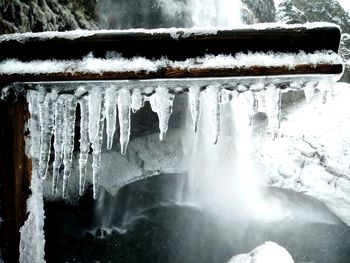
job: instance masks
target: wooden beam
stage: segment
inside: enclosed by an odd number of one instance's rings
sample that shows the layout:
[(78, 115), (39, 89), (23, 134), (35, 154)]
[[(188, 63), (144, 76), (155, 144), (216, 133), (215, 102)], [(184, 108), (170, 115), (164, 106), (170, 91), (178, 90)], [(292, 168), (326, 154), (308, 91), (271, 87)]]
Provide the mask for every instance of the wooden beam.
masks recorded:
[(147, 72), (143, 71), (139, 72), (103, 72), (99, 73), (77, 72), (36, 73), (14, 74), (0, 74), (0, 84), (3, 84), (15, 82), (42, 82), (65, 81), (95, 81), (102, 80), (106, 81), (111, 80), (130, 80), (153, 79), (172, 79), (195, 78), (208, 78), (231, 77), (241, 77), (250, 76), (250, 77), (287, 75), (291, 75), (332, 74), (340, 74), (343, 70), (343, 65), (339, 64), (334, 65), (326, 64), (315, 65), (301, 64), (292, 69), (284, 66), (266, 67), (261, 67), (257, 66), (249, 68), (221, 68), (209, 69), (211, 68), (195, 69), (163, 68), (155, 72)]
[(201, 57), (207, 54), (217, 55), (224, 54), (229, 54), (233, 55), (240, 52), (285, 52), (297, 53), (301, 51), (308, 53), (324, 50), (338, 51), (341, 34), (339, 28), (333, 26), (317, 27), (316, 28), (302, 26), (287, 28), (275, 27), (262, 30), (251, 28), (231, 30), (219, 30), (199, 33), (190, 29), (171, 32), (165, 30), (161, 31), (101, 31), (70, 39), (61, 35), (54, 36), (44, 39), (35, 35), (27, 38), (11, 37), (0, 38), (0, 60), (15, 58), (22, 61), (53, 59), (79, 59), (91, 53), (96, 57), (105, 57), (107, 53), (113, 51), (119, 53), (123, 58), (144, 57), (150, 59), (158, 59), (162, 57), (166, 57), (171, 60), (184, 60), (188, 58)]
[(1, 185), (0, 189), (1, 207), (1, 216), (3, 221), (1, 224), (1, 239), (2, 255), (4, 262), (19, 262), (19, 247), (20, 235), (19, 231), (21, 227), (26, 219), (26, 202), (30, 192), (31, 168), (31, 163), (28, 159), (25, 153), (25, 143), (24, 139), (25, 129), (25, 123), (29, 116), (27, 102), (23, 96), (19, 96), (14, 103), (13, 100), (7, 101), (0, 100), (0, 118), (1, 122), (0, 129), (0, 179)]

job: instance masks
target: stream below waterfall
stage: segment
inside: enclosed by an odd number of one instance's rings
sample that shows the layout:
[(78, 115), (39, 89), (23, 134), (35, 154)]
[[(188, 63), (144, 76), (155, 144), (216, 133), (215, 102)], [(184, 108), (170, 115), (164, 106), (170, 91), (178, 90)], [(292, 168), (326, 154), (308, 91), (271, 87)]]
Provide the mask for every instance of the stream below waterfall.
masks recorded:
[(192, 206), (176, 204), (176, 194), (173, 190), (182, 174), (169, 174), (145, 179), (129, 185), (120, 190), (117, 198), (106, 193), (105, 202), (106, 207), (104, 213), (108, 214), (109, 206), (114, 206), (114, 216), (111, 220), (110, 228), (96, 228), (96, 222), (91, 221), (94, 203), (90, 194), (79, 202), (80, 206), (70, 206), (57, 202), (45, 202), (46, 219), (45, 224), (47, 262), (76, 262), (161, 263), (191, 263), (195, 262), (208, 263), (226, 263), (234, 255), (248, 252), (267, 241), (273, 241), (286, 248), (293, 257), (296, 263), (347, 263), (350, 256), (350, 228), (343, 223), (320, 202), (312, 198), (296, 192), (274, 188), (269, 189), (269, 194), (276, 196), (295, 211), (298, 209), (319, 215), (316, 222), (301, 213), (297, 212), (287, 220), (272, 222), (250, 220), (244, 221), (237, 219), (223, 220), (207, 211)]

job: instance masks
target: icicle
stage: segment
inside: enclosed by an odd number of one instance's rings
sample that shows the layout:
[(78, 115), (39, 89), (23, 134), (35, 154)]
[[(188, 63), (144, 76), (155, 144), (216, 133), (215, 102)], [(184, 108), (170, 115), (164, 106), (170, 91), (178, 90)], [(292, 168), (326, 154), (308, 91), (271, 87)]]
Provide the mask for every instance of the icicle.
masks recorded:
[(80, 145), (79, 168), (79, 195), (83, 195), (85, 185), (86, 175), (86, 167), (88, 158), (88, 154), (90, 149), (89, 134), (89, 111), (88, 98), (86, 97), (82, 97), (79, 101), (81, 115), (80, 124)]
[(142, 106), (143, 108), (144, 102), (144, 98), (141, 92), (141, 89), (137, 88), (136, 88), (132, 90), (131, 104), (132, 112), (134, 113), (138, 111)]
[(324, 81), (320, 81), (317, 85), (317, 89), (319, 90), (321, 102), (324, 104), (327, 102), (328, 91), (329, 91), (333, 84), (332, 81), (328, 80), (322, 80)]
[(220, 89), (216, 86), (208, 86), (206, 90), (206, 92), (208, 103), (208, 108), (211, 115), (212, 126), (213, 134), (213, 144), (217, 143), (220, 132), (220, 115), (221, 111), (220, 102)]
[(29, 110), (31, 115), (30, 120), (31, 145), (32, 168), (32, 170), (37, 172), (39, 171), (39, 167), (40, 145), (40, 114), (38, 104), (39, 106), (39, 92), (35, 91), (28, 91), (27, 95), (27, 99), (29, 103)]
[(303, 89), (304, 91), (305, 98), (307, 103), (310, 104), (312, 100), (313, 96), (314, 97), (316, 89), (315, 88), (316, 83), (314, 82), (307, 82), (304, 87)]
[(44, 248), (45, 246), (44, 223), (43, 194), (42, 180), (40, 180), (38, 175), (39, 169), (40, 141), (40, 128), (38, 91), (27, 91), (27, 100), (29, 103), (29, 109), (31, 116), (29, 120), (29, 126), (31, 137), (32, 176), (30, 189), (32, 194), (27, 201), (27, 218), (20, 230), (19, 258), (19, 262), (23, 263), (30, 262), (45, 262), (45, 252)]
[(76, 109), (76, 101), (74, 95), (66, 95), (65, 98), (64, 121), (63, 144), (63, 162), (64, 166), (63, 181), (63, 197), (65, 197), (67, 193), (67, 187), (69, 178), (71, 174), (72, 166), (72, 161), (74, 146), (75, 121)]
[(220, 92), (220, 103), (223, 104), (229, 103), (232, 99), (232, 91), (224, 88), (222, 88)]
[(103, 131), (104, 118), (103, 113), (103, 94), (102, 89), (98, 87), (93, 87), (89, 93), (89, 138), (93, 152), (93, 162), (92, 166), (93, 170), (93, 198), (97, 200), (98, 192), (99, 180), (101, 157)]
[(190, 88), (189, 89), (189, 101), (192, 119), (193, 127), (194, 132), (196, 132), (198, 127), (198, 122), (200, 118), (201, 111), (200, 106), (200, 87), (198, 86), (194, 86)]
[(44, 101), (37, 106), (39, 106), (40, 124), (41, 128), (40, 137), (40, 145), (39, 168), (39, 177), (43, 179), (47, 177), (46, 176), (48, 169), (50, 155), (51, 145), (52, 134), (54, 125), (54, 116), (53, 112), (54, 104), (51, 98), (50, 92), (44, 96)]
[(117, 87), (111, 87), (107, 88), (105, 98), (106, 119), (106, 124), (107, 144), (107, 149), (112, 149), (113, 143), (113, 139), (116, 128), (117, 108)]
[(148, 101), (149, 100), (150, 105), (153, 112), (157, 113), (157, 107), (156, 100), (156, 96), (157, 95), (153, 94), (149, 97)]
[(252, 121), (255, 114), (256, 114), (258, 105), (257, 104), (257, 97), (255, 93), (249, 90), (239, 95), (242, 96), (243, 96), (245, 100), (247, 105), (246, 104), (248, 114), (249, 124), (250, 125), (252, 125)]
[(259, 112), (266, 112), (266, 99), (265, 92), (267, 91), (263, 90), (265, 91), (256, 92), (255, 95), (256, 111)]
[(154, 97), (157, 115), (158, 115), (159, 123), (159, 127), (160, 133), (159, 138), (161, 142), (165, 137), (166, 133), (168, 129), (168, 124), (170, 117), (172, 113), (173, 103), (175, 96), (174, 94), (170, 94), (168, 89), (164, 87), (158, 87), (155, 94), (153, 95)]
[(102, 90), (97, 87), (95, 87), (90, 90), (89, 95), (89, 139), (92, 144), (95, 141), (98, 136), (99, 120), (101, 116), (101, 110), (103, 96), (102, 95)]
[(53, 169), (52, 190), (53, 194), (57, 194), (57, 188), (59, 176), (60, 168), (62, 163), (63, 153), (63, 142), (64, 120), (64, 110), (65, 106), (64, 104), (64, 100), (62, 96), (61, 96), (57, 99), (54, 111), (55, 118), (54, 135), (54, 154)]
[(273, 138), (274, 139), (276, 138), (278, 129), (280, 128), (281, 103), (281, 90), (277, 88), (276, 87), (276, 86), (272, 84), (267, 87), (267, 88), (265, 92), (266, 104), (266, 112), (268, 119), (268, 127), (271, 132), (272, 132)]
[(130, 133), (130, 104), (131, 100), (130, 91), (127, 87), (122, 89), (118, 90), (118, 117), (120, 129), (120, 142), (121, 152), (123, 155), (126, 153), (126, 149), (129, 141)]
[(93, 171), (93, 198), (96, 200), (98, 196), (99, 179), (101, 166), (101, 154), (103, 138), (104, 119), (103, 115), (99, 120), (98, 127), (98, 135), (92, 146), (93, 154), (92, 152), (93, 157), (93, 161), (92, 165)]

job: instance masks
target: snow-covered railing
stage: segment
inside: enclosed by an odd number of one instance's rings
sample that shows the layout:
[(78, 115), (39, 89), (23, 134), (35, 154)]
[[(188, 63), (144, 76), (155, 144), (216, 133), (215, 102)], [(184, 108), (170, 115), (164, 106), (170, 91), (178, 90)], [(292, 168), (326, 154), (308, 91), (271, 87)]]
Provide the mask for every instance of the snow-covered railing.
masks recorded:
[(249, 77), (259, 77), (283, 75), (341, 74), (343, 70), (342, 64), (337, 54), (340, 38), (340, 30), (336, 25), (321, 23), (300, 25), (258, 25), (239, 29), (217, 28), (187, 29), (126, 30), (84, 31), (29, 33), (0, 36), (0, 83), (4, 85), (16, 82), (89, 81), (178, 79), (195, 78)]
[[(201, 97), (206, 95), (212, 122), (214, 144), (218, 139), (220, 131), (220, 105), (236, 98), (243, 100), (249, 109), (249, 120), (256, 113), (257, 104), (264, 105), (269, 121), (269, 127), (274, 135), (279, 127), (281, 95), (283, 89), (304, 89), (306, 98), (311, 97), (315, 89), (325, 92), (325, 84), (338, 80), (343, 72), (342, 62), (337, 54), (340, 38), (340, 29), (332, 24), (317, 23), (302, 25), (258, 25), (237, 29), (177, 29), (106, 31), (86, 31), (27, 33), (0, 36), (0, 88), (5, 97), (8, 86), (24, 91), (27, 101), (22, 97), (16, 103), (0, 101), (0, 116), (3, 123), (0, 127), (0, 141), (7, 149), (0, 151), (0, 166), (3, 188), (9, 191), (2, 199), (25, 208), (24, 192), (28, 191), (28, 184), (32, 173), (32, 195), (28, 202), (29, 219), (20, 231), (25, 237), (36, 231), (38, 235), (43, 235), (43, 208), (41, 179), (51, 172), (53, 179), (52, 186), (53, 192), (57, 192), (59, 174), (63, 169), (63, 195), (67, 194), (67, 184), (72, 173), (73, 163), (74, 137), (80, 138), (79, 159), (80, 194), (83, 194), (90, 147), (92, 151), (93, 196), (97, 199), (101, 166), (101, 150), (105, 135), (107, 148), (111, 149), (115, 131), (119, 122), (119, 149), (125, 154), (130, 134), (130, 115), (141, 108), (147, 100), (159, 119), (160, 140), (166, 135), (175, 94), (186, 91), (189, 97), (189, 102), (195, 132), (200, 117)], [(21, 255), (31, 262), (43, 261), (43, 244), (37, 244), (36, 239), (21, 239)], [(6, 220), (3, 228), (16, 230), (12, 235), (17, 235), (25, 214), (23, 208), (13, 221)], [(29, 125), (31, 144), (24, 150), (25, 121), (28, 116), (27, 102), (30, 114)], [(80, 135), (75, 134), (77, 104), (80, 108)], [(2, 210), (4, 216), (12, 215), (12, 206)], [(16, 248), (18, 240), (14, 240), (8, 245)], [(51, 151), (55, 159), (50, 163)], [(26, 152), (32, 161), (28, 162)]]

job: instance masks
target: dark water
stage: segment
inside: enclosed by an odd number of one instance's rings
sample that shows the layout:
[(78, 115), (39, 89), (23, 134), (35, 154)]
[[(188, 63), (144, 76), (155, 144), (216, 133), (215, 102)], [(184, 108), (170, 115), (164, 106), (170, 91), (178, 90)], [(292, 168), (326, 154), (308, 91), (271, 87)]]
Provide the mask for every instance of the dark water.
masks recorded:
[[(94, 237), (103, 235), (103, 230), (86, 231), (91, 230), (100, 220), (93, 215), (94, 202), (91, 198), (91, 192), (87, 194), (78, 206), (68, 206), (62, 203), (50, 202), (45, 202), (46, 218), (45, 224), (46, 241), (46, 262), (108, 262), (131, 263), (226, 263), (234, 255), (248, 252), (267, 241), (274, 241), (287, 249), (296, 262), (335, 263), (350, 263), (350, 229), (344, 223), (332, 224), (311, 222), (297, 216), (287, 221), (268, 223), (258, 222), (251, 220), (244, 221), (233, 218), (228, 221), (223, 221), (203, 210), (190, 206), (174, 204), (174, 186), (177, 182), (179, 176), (175, 175), (155, 177), (131, 184), (122, 189), (117, 197), (107, 196), (105, 202), (116, 205), (116, 212), (111, 220), (112, 225), (120, 227), (115, 229), (104, 238)], [(278, 189), (277, 194), (283, 200), (283, 195), (299, 202), (303, 202), (313, 206), (318, 206), (315, 201), (301, 194), (286, 192)], [(323, 205), (319, 205), (318, 210), (326, 209)]]

